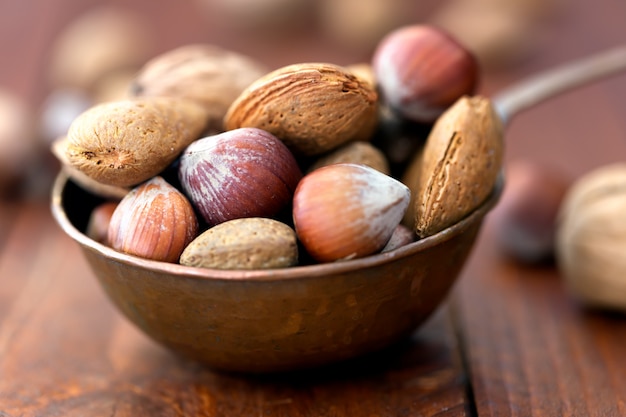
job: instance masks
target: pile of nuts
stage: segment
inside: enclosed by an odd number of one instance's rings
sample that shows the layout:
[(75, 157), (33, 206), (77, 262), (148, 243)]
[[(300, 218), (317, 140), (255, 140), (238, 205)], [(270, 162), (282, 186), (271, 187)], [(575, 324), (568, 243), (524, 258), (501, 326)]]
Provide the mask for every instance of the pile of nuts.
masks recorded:
[[(462, 219), (485, 200), (493, 188), (502, 160), (502, 126), (488, 99), (473, 96), (479, 73), (475, 59), (460, 43), (439, 29), (422, 24), (396, 29), (381, 40), (370, 63), (348, 66), (325, 63), (298, 63), (269, 71), (249, 57), (208, 45), (189, 45), (160, 55), (145, 64), (134, 79), (127, 99), (96, 104), (75, 119), (64, 137), (55, 142), (52, 149), (74, 181), (95, 194), (105, 197), (107, 202), (94, 210), (87, 234), (117, 250), (149, 259), (207, 268), (234, 269), (278, 268), (358, 258), (392, 249), (433, 234)], [(380, 144), (392, 139), (389, 132), (409, 132), (418, 125), (431, 132), (428, 138), (411, 138), (420, 143), (406, 158), (408, 168), (392, 178), (389, 160)]]

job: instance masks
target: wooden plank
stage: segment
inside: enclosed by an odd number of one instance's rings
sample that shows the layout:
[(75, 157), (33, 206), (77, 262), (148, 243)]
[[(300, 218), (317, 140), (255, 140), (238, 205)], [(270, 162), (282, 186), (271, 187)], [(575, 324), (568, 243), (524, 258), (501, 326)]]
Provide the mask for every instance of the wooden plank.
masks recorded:
[(571, 416), (584, 415), (613, 416), (626, 414), (626, 358), (619, 352), (626, 341), (626, 329), (623, 316), (585, 310), (569, 296), (554, 266), (524, 268), (498, 256), (486, 227), (485, 235), (454, 295), (454, 316), (460, 334), (471, 376), (471, 382), (478, 415), (493, 416)]

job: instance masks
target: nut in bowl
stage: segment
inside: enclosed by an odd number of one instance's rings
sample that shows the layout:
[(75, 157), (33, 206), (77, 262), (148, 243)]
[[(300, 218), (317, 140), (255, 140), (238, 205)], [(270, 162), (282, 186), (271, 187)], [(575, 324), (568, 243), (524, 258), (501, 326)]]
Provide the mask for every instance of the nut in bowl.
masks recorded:
[(436, 234), (391, 251), (347, 261), (265, 270), (226, 270), (199, 268), (145, 259), (119, 252), (88, 237), (84, 232), (90, 213), (102, 200), (74, 183), (64, 172), (55, 181), (52, 200), (52, 214), (66, 234), (78, 243), (95, 276), (114, 305), (133, 323), (149, 336), (174, 352), (217, 369), (249, 373), (288, 371), (309, 368), (352, 358), (384, 348), (410, 335), (438, 306), (449, 292), (470, 252), (484, 217), (497, 202), (503, 184), (499, 182), (487, 200), (463, 220)]

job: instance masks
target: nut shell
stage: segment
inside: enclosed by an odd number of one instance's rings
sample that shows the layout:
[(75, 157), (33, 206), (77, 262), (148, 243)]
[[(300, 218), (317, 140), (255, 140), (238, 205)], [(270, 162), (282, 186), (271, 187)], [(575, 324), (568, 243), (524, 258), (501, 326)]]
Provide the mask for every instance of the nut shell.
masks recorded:
[(626, 210), (626, 163), (614, 163), (597, 168), (577, 179), (568, 190), (562, 203), (558, 218), (556, 237), (556, 260), (567, 290), (577, 299), (586, 305), (617, 310), (626, 311), (626, 256), (626, 218), (623, 214)]
[(293, 155), (281, 141), (269, 133), (255, 128), (241, 128), (202, 138), (191, 144), (181, 155), (178, 172), (182, 188), (207, 223), (213, 226), (228, 220), (247, 217), (272, 217), (277, 214), (290, 203), (295, 189), (302, 176), (300, 169)]
[(351, 163), (367, 165), (387, 175), (390, 175), (390, 166), (384, 153), (369, 142), (355, 141), (344, 145), (317, 159), (309, 169), (311, 171), (324, 166), (339, 163)]
[(463, 95), (473, 94), (478, 82), (478, 65), (472, 54), (447, 32), (429, 25), (410, 25), (393, 30), (379, 42), (372, 59), (374, 72), (384, 101), (406, 118), (419, 122), (432, 122)]
[(191, 44), (179, 47), (164, 53), (147, 62), (141, 69), (132, 82), (131, 93), (136, 96), (174, 96), (195, 100), (206, 108), (209, 120), (208, 127), (211, 131), (223, 132), (223, 119), (230, 105), (248, 85), (268, 72), (264, 65), (244, 55), (208, 44)]
[(168, 262), (177, 262), (184, 248), (196, 237), (198, 229), (198, 222), (192, 206), (185, 196), (161, 177), (157, 176), (136, 187), (125, 197), (120, 201), (113, 213), (110, 220), (107, 239), (112, 248), (122, 252), (149, 259)]
[(290, 65), (273, 71), (251, 84), (232, 104), (225, 117), (224, 127), (229, 130), (242, 127), (254, 127), (266, 130), (280, 139), (297, 155), (319, 155), (352, 140), (370, 140), (377, 125), (377, 93), (368, 81), (364, 81), (343, 67), (325, 63), (303, 63)]
[(295, 231), (286, 224), (272, 219), (262, 218), (244, 218), (227, 221), (205, 231), (192, 241), (183, 252), (180, 258), (180, 264), (197, 267), (223, 269), (242, 269), (246, 270), (280, 268), (295, 266), (298, 262), (298, 250)]
[(69, 164), (83, 173), (101, 183), (121, 187), (133, 186), (161, 173), (168, 165), (172, 163), (187, 145), (199, 137), (206, 123), (204, 109), (196, 103), (184, 99), (168, 97), (153, 97), (103, 103), (92, 107), (77, 117), (69, 127), (65, 155)]
[(334, 164), (317, 169), (304, 177), (299, 184), (294, 195), (293, 208), (293, 217), (297, 235), (309, 254), (318, 262), (326, 262), (363, 257), (380, 251), (389, 240), (407, 208), (409, 203), (410, 192), (404, 184), (372, 168), (363, 165), (349, 164)]
[(506, 255), (520, 262), (533, 264), (552, 260), (554, 254), (556, 219), (561, 204), (570, 182), (564, 175), (549, 167), (527, 160), (514, 160), (507, 163), (505, 175), (506, 183), (503, 193), (498, 204), (490, 214), (488, 221), (493, 225), (498, 248)]
[(426, 142), (424, 150), (417, 156), (422, 159), (420, 166), (418, 192), (415, 196), (415, 226), (418, 236), (425, 237), (440, 231), (462, 219), (482, 203), (492, 191), (501, 169), (503, 154), (504, 128), (489, 99), (478, 96), (461, 98), (437, 120)]

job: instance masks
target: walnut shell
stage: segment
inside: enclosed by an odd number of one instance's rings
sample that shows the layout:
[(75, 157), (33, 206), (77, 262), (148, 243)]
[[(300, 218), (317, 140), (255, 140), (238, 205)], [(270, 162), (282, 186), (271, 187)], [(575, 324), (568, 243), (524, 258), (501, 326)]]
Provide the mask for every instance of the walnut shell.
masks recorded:
[(370, 140), (377, 125), (377, 105), (378, 95), (369, 82), (362, 80), (343, 67), (325, 63), (303, 63), (290, 65), (271, 72), (253, 83), (233, 102), (224, 119), (225, 129), (230, 130), (241, 127), (255, 127), (268, 131), (282, 140), (296, 155), (317, 155), (331, 150), (345, 143), (355, 140)]

